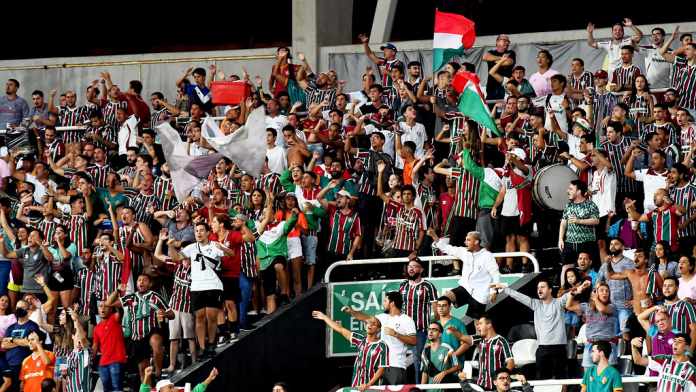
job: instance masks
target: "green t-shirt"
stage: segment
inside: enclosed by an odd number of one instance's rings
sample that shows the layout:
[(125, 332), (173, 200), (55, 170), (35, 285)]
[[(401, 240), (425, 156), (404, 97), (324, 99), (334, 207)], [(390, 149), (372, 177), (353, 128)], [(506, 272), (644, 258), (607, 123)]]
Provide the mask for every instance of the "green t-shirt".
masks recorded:
[[(421, 358), (421, 372), (428, 374), (428, 383), (433, 383), (433, 377), (443, 371), (451, 368), (459, 364), (458, 360), (455, 355), (447, 354), (454, 351), (452, 347), (442, 342), (437, 349), (433, 349), (431, 345), (426, 349), (424, 349)], [(446, 379), (441, 382), (446, 382), (451, 381)], [(422, 380), (419, 376), (418, 381)]]
[(127, 206), (130, 200), (122, 193), (118, 193), (114, 196), (111, 195), (107, 188), (103, 188), (99, 187), (101, 188), (96, 188), (96, 192), (98, 196), (98, 201), (104, 211), (108, 211), (108, 207), (103, 200), (107, 197), (112, 207), (115, 209), (117, 205), (121, 204), (122, 205)]
[[(451, 347), (455, 351), (459, 348), (461, 343), (455, 336), (448, 332), (447, 328), (451, 326), (453, 327), (465, 335), (467, 334), (466, 328), (463, 322), (455, 317), (452, 317), (448, 322), (443, 325), (443, 331), (441, 339), (442, 343), (447, 345)], [(458, 359), (463, 361), (463, 356)]]
[(609, 366), (603, 370), (601, 374), (597, 374), (597, 365), (595, 365), (590, 368), (586, 369), (583, 377), (582, 386), (584, 392), (615, 392), (623, 390), (621, 375), (614, 367)]

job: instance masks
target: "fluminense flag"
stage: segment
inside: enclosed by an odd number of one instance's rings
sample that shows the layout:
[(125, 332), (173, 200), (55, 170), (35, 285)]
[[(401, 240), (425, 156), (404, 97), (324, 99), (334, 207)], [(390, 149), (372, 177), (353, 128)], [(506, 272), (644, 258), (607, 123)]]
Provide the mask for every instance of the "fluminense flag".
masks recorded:
[(259, 107), (250, 113), (245, 124), (230, 135), (219, 137), (211, 137), (204, 133), (201, 134), (213, 148), (231, 160), (242, 170), (255, 177), (259, 176), (260, 172), (263, 167), (266, 155), (266, 132), (265, 113), (263, 107)]
[(436, 9), (435, 16), (433, 47), (433, 71), (436, 72), (448, 62), (451, 58), (463, 55), (465, 49), (471, 48), (476, 38), (475, 29), (475, 23), (462, 15), (456, 13), (442, 12)]
[(452, 83), (454, 90), (460, 94), (458, 105), (459, 111), (465, 116), (470, 118), (483, 127), (488, 129), (497, 135), (501, 135), (483, 97), (483, 94), (480, 88), (480, 80), (476, 74), (465, 71), (462, 69), (456, 73)]
[(183, 142), (177, 131), (166, 121), (156, 127), (163, 150), (169, 165), (175, 195), (179, 203), (183, 203), (193, 189), (205, 180), (218, 161), (224, 156), (220, 154), (214, 154), (202, 156), (189, 156), (186, 147), (186, 142)]

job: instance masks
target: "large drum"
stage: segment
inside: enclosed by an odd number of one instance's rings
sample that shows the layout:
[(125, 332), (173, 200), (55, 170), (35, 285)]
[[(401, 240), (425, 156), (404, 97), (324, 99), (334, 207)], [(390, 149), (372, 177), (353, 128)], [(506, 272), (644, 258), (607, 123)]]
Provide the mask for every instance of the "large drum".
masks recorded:
[(536, 203), (542, 208), (560, 211), (564, 210), (569, 201), (568, 199), (567, 190), (570, 182), (578, 179), (577, 174), (567, 166), (563, 164), (557, 164), (545, 167), (538, 172), (535, 177), (532, 189), (533, 197)]

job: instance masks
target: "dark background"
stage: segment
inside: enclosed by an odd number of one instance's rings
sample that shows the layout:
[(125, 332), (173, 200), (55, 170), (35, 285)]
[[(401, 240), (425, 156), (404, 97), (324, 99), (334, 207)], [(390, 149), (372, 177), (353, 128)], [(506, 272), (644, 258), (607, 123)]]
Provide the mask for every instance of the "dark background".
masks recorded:
[[(291, 0), (190, 2), (139, 1), (124, 0), (84, 3), (62, 2), (45, 5), (28, 1), (6, 5), (19, 8), (5, 12), (0, 25), (3, 31), (3, 44), (0, 48), (0, 59), (122, 54), (158, 52), (272, 47), (291, 44)], [(511, 2), (484, 0), (401, 0), (398, 5), (391, 40), (396, 41), (432, 38), (434, 11), (436, 6), (444, 10), (458, 10), (477, 23), (477, 35), (577, 29), (584, 29), (590, 19), (599, 27), (605, 27), (624, 17), (631, 17), (636, 24), (661, 23), (687, 21), (696, 9), (696, 5), (684, 1), (679, 12), (675, 12), (677, 4), (659, 9), (655, 6), (627, 1), (585, 0), (571, 3), (566, 1), (548, 0)], [(354, 0), (353, 25), (353, 43), (357, 43), (357, 33), (370, 31), (377, 0)], [(626, 4), (633, 4), (635, 10), (626, 11)]]

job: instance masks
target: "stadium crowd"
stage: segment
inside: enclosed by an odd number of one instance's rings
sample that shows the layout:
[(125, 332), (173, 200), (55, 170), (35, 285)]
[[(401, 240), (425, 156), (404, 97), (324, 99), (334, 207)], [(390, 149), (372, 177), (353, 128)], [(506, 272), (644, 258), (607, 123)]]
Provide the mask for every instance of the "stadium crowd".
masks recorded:
[[(30, 104), (16, 94), (21, 82), (10, 78), (0, 102), (0, 123), (25, 132), (1, 149), (0, 274), (1, 390), (40, 391), (45, 378), (55, 378), (63, 391), (91, 391), (98, 375), (105, 391), (123, 391), (130, 365), (145, 382), (168, 388), (166, 378), (188, 362), (215, 356), (215, 347), (235, 340), (241, 331), (254, 329), (250, 316), (273, 312), (317, 283), (317, 276), (335, 261), (380, 257), (409, 257), (400, 291), (384, 294), (384, 313), (373, 317), (347, 307), (343, 310), (366, 324), (365, 336), (348, 331), (320, 312), (313, 313), (358, 348), (352, 385), (363, 390), (374, 384), (438, 383), (472, 376), (461, 371), (466, 351), (477, 348), (479, 368), (475, 383), (488, 390), (507, 390), (515, 366), (509, 344), (484, 310), (502, 291), (533, 310), (539, 348), (536, 353), (537, 378), (563, 378), (578, 371), (567, 367), (567, 344), (584, 328), (585, 388), (605, 388), (607, 378), (620, 389), (620, 373), (601, 373), (622, 354), (631, 350), (635, 363), (661, 375), (660, 391), (678, 392), (694, 385), (695, 370), (687, 355), (696, 347), (696, 258), (696, 183), (692, 183), (696, 145), (696, 47), (690, 35), (653, 28), (648, 46), (641, 46), (642, 31), (628, 19), (613, 26), (611, 40), (596, 41), (588, 24), (588, 46), (606, 51), (607, 69), (588, 71), (579, 57), (566, 72), (554, 70), (551, 53), (540, 49), (531, 76), (517, 60), (507, 35), (498, 36), (495, 48), (483, 55), (490, 75), (484, 88), (500, 131), (486, 129), (460, 113), (452, 81), (458, 72), (475, 72), (476, 64), (451, 62), (431, 76), (416, 62), (402, 63), (393, 44), (382, 45), (382, 58), (370, 50), (368, 36), (359, 36), (373, 65), (364, 71), (360, 91), (348, 92), (336, 71), (314, 72), (300, 52), (294, 64), (288, 48), (279, 48), (269, 79), (225, 74), (214, 66), (188, 69), (176, 82), (178, 93), (170, 102), (158, 91), (144, 98), (139, 80), (120, 86), (104, 71), (92, 84), (63, 92), (34, 90)], [(230, 134), (242, 127), (250, 113), (262, 105), (265, 111), (267, 153), (262, 174), (256, 178), (238, 168), (233, 159), (222, 158), (184, 201), (174, 197), (174, 181), (155, 127), (166, 122), (177, 128), (191, 158), (215, 153), (204, 132), (205, 116), (222, 116), (221, 133)], [(496, 261), (490, 251), (526, 251), (558, 247), (562, 264), (561, 292), (553, 296), (554, 280), (541, 279), (533, 299), (500, 284), (500, 274), (533, 271), (529, 259)], [(435, 253), (453, 256), (451, 276), (462, 276), (459, 286), (438, 297), (419, 257)], [(567, 191), (568, 204), (561, 213), (534, 199), (533, 186), (551, 167), (568, 169), (550, 180)], [(214, 80), (240, 80), (250, 85), (252, 94), (236, 106), (215, 106), (210, 93)], [(471, 337), (450, 310), (466, 304), (478, 331)], [(632, 62), (636, 51), (645, 52), (643, 68)], [(415, 378), (406, 370), (413, 361)]]

